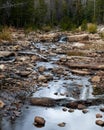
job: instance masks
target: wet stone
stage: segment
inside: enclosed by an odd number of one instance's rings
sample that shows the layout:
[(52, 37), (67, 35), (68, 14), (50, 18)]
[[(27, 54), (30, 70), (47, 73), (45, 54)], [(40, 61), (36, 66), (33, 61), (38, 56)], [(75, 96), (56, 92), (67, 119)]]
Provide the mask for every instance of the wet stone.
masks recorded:
[(43, 117), (36, 116), (34, 120), (34, 125), (39, 126), (44, 126), (46, 121), (45, 120)]
[(65, 112), (66, 110), (67, 112), (67, 108), (66, 108), (61, 109)]
[(63, 127), (65, 127), (66, 123), (64, 122), (60, 123), (59, 122), (58, 126)]
[(83, 109), (82, 111), (84, 114), (88, 113), (88, 110), (87, 109)]
[(55, 92), (54, 95), (58, 95), (58, 92)]
[(78, 103), (74, 102), (69, 102), (71, 103), (66, 104), (66, 107), (74, 109), (77, 109)]
[(100, 120), (96, 120), (96, 124), (100, 126), (104, 126), (104, 121)]
[(104, 108), (100, 108), (100, 111), (104, 112)]
[(96, 113), (96, 118), (102, 118), (103, 117), (102, 114), (98, 113), (97, 115)]
[(72, 113), (73, 111), (74, 113), (74, 109), (69, 109), (68, 112)]

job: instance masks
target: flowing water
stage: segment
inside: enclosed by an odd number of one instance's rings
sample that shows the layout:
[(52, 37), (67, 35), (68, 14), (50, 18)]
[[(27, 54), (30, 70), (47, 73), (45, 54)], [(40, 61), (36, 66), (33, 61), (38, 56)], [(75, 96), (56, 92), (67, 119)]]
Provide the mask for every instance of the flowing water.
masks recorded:
[[(84, 114), (81, 110), (75, 110), (71, 113), (67, 111), (65, 112), (61, 109), (64, 107), (58, 106), (49, 108), (45, 107), (35, 106), (28, 106), (28, 108), (24, 106), (23, 110), (23, 114), (14, 122), (11, 122), (5, 119), (2, 119), (1, 124), (1, 128), (0, 130), (39, 130), (37, 129), (44, 130), (61, 130), (59, 129), (66, 130), (103, 130), (104, 128), (96, 125), (95, 123), (96, 119), (96, 114), (99, 113), (104, 114), (99, 110), (101, 109), (99, 108), (103, 106), (102, 104), (98, 106), (93, 106), (86, 108), (88, 109), (88, 113)], [(46, 69), (44, 73), (45, 74), (50, 74), (53, 76), (53, 80), (50, 80), (45, 87), (41, 85), (37, 86), (37, 91), (33, 93), (33, 97), (49, 97), (57, 99), (64, 98), (73, 100), (77, 100), (81, 99), (85, 100), (89, 98), (95, 98), (92, 94), (93, 90), (90, 82), (89, 81), (90, 77), (88, 76), (78, 76), (71, 74), (69, 69), (63, 66), (55, 64), (55, 60), (56, 62), (61, 57), (64, 55), (50, 55), (52, 56), (48, 56), (48, 62), (38, 61), (34, 69), (35, 69), (36, 71), (39, 66), (44, 66)], [(48, 44), (44, 45), (42, 43), (38, 43), (35, 46), (38, 53), (38, 49), (39, 50), (47, 52), (48, 49), (53, 49), (57, 47), (55, 44), (51, 45)], [(34, 120), (35, 116), (39, 116), (43, 117), (46, 121), (46, 123), (44, 127), (39, 128), (33, 125)], [(64, 73), (58, 74), (57, 73), (53, 73), (52, 69), (63, 69)], [(58, 124), (63, 122), (67, 123), (66, 124), (65, 127), (59, 127)], [(104, 117), (101, 119), (104, 120)]]

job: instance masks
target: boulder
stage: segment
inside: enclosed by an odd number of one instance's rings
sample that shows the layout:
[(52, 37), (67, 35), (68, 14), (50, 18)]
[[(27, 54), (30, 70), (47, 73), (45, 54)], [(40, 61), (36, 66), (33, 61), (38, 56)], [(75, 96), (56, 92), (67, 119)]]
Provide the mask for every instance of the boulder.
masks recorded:
[(46, 77), (44, 75), (40, 75), (38, 78), (38, 81), (46, 81)]
[(47, 42), (58, 41), (58, 37), (59, 37), (57, 33), (51, 33), (47, 34), (44, 34), (39, 36), (40, 41), (43, 42)]
[(100, 82), (100, 77), (99, 76), (95, 76), (93, 77), (92, 77), (91, 81), (94, 82)]
[(71, 42), (76, 42), (80, 41), (89, 40), (89, 35), (87, 34), (79, 34), (81, 35), (76, 35), (68, 36), (68, 41)]
[(100, 126), (104, 126), (104, 121), (100, 120), (96, 120), (96, 124)]
[(0, 58), (12, 56), (15, 56), (15, 53), (8, 51), (0, 51)]
[(43, 117), (36, 116), (34, 120), (34, 125), (39, 126), (44, 126), (46, 121), (45, 120)]

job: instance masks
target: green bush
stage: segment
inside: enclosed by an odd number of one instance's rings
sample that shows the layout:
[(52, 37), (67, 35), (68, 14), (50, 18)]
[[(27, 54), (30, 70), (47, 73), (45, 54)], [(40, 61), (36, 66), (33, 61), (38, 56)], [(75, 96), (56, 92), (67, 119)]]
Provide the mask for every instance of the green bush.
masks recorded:
[(60, 25), (61, 29), (64, 30), (75, 30), (75, 26), (72, 22), (68, 17), (65, 17), (61, 20)]
[(47, 32), (51, 31), (52, 27), (50, 25), (46, 25), (42, 27), (42, 30), (46, 32)]
[(87, 30), (87, 21), (85, 20), (82, 22), (81, 29), (83, 31)]
[(97, 25), (92, 23), (90, 23), (87, 25), (87, 29), (89, 33), (96, 33), (97, 31)]

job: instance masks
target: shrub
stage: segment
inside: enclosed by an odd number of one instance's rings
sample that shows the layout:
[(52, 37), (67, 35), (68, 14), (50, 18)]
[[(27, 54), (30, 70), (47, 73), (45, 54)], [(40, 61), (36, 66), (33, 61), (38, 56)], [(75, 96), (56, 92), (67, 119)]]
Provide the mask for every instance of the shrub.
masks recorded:
[(24, 30), (25, 36), (27, 36), (31, 31), (32, 33), (33, 29), (30, 25), (29, 27), (25, 27)]
[(89, 33), (96, 33), (97, 31), (97, 25), (92, 23), (90, 23), (87, 25), (87, 29)]
[(85, 20), (82, 22), (81, 29), (83, 31), (87, 30), (87, 21)]
[(72, 21), (66, 16), (65, 18), (64, 16), (60, 22), (60, 26), (62, 30), (73, 30), (75, 26), (74, 26)]

